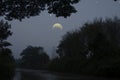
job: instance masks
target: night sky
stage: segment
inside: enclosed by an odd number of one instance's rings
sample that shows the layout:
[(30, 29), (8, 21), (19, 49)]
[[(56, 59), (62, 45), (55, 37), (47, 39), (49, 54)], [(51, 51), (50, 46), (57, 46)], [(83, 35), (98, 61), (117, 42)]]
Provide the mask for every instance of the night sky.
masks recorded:
[[(112, 0), (80, 0), (82, 1), (75, 5), (74, 4), (75, 8), (79, 11), (77, 13), (73, 14), (69, 17), (68, 18), (56, 17), (52, 14), (53, 15), (48, 14), (47, 11), (42, 12), (39, 16), (32, 17), (28, 19), (23, 19), (22, 22), (18, 21), (19, 20), (14, 20), (8, 23), (10, 23), (12, 27), (12, 29), (13, 35), (8, 39), (12, 44), (13, 46), (9, 47), (12, 49), (14, 57), (17, 58), (18, 58), (20, 53), (21, 53), (23, 49), (24, 49), (29, 45), (36, 46), (40, 46), (44, 47), (45, 51), (50, 55), (52, 55), (51, 53), (53, 52), (54, 48), (58, 45), (60, 40), (61, 40), (63, 35), (67, 32), (72, 30), (77, 29), (83, 25), (86, 22), (94, 20), (96, 18), (100, 18), (102, 17), (103, 19), (108, 18), (112, 18), (116, 16), (120, 18), (120, 1), (116, 2), (115, 2)], [(63, 28), (62, 30), (58, 29), (59, 28), (55, 28), (53, 29), (52, 27), (54, 23), (58, 23), (62, 24)]]

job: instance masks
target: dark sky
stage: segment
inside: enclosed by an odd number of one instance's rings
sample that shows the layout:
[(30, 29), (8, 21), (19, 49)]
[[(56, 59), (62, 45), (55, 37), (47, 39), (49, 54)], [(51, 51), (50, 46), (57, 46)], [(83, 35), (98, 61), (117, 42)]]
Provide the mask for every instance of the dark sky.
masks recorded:
[[(75, 5), (75, 7), (78, 11), (77, 13), (73, 14), (68, 18), (57, 18), (53, 15), (50, 16), (47, 12), (47, 11), (42, 12), (40, 15), (41, 16), (32, 17), (28, 19), (25, 19), (21, 22), (17, 20), (15, 20), (11, 22), (13, 35), (9, 38), (9, 41), (14, 45), (10, 47), (12, 49), (13, 53), (13, 54), (17, 59), (19, 56), (19, 55), (23, 49), (24, 49), (29, 45), (37, 46), (41, 46), (45, 48), (45, 50), (50, 56), (53, 51), (53, 47), (54, 49), (58, 44), (60, 40), (61, 40), (63, 35), (67, 32), (78, 28), (86, 22), (93, 20), (96, 18), (101, 18), (99, 17), (106, 18), (113, 18), (114, 16), (118, 16), (120, 19), (120, 2), (115, 2), (112, 0), (80, 0), (82, 1)], [(54, 23), (58, 23), (57, 22), (62, 24), (63, 26), (63, 30), (61, 30), (54, 28), (53, 30), (52, 26)]]

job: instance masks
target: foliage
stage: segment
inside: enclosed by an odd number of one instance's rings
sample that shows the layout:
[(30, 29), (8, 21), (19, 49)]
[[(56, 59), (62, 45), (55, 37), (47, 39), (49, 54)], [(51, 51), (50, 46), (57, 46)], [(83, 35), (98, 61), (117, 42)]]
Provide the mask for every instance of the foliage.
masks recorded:
[(6, 41), (7, 38), (12, 35), (11, 31), (10, 30), (11, 26), (6, 22), (5, 23), (2, 19), (0, 22), (0, 79), (5, 80), (11, 80), (14, 73), (14, 58), (13, 58), (11, 50), (8, 48), (7, 47), (11, 45), (10, 43)]
[[(21, 21), (22, 19), (32, 17), (30, 16), (35, 16), (39, 15), (42, 11), (47, 10), (49, 14), (55, 14), (57, 18), (58, 17), (63, 17), (67, 18), (69, 16), (73, 13), (76, 13), (77, 11), (73, 5), (78, 3), (79, 2), (81, 1), (79, 0), (1, 0), (0, 3), (0, 16), (4, 16), (6, 18), (4, 19), (10, 20), (17, 19)], [(113, 1), (118, 1), (116, 0), (115, 0)]]
[[(77, 56), (75, 57), (80, 56), (85, 57), (85, 56), (84, 52), (85, 54), (84, 50), (85, 52), (84, 48), (85, 50), (84, 46), (85, 47), (83, 43), (82, 36), (79, 31), (75, 30), (77, 31), (69, 32), (65, 35), (64, 35), (62, 40), (61, 40), (59, 45), (58, 48), (57, 53), (58, 53), (60, 57), (72, 57)], [(80, 53), (82, 54), (79, 54)]]
[(113, 19), (106, 19), (104, 22), (102, 19), (98, 20), (96, 20), (92, 23), (88, 23), (84, 25), (81, 29), (82, 34), (83, 33), (87, 46), (86, 46), (89, 52), (88, 52), (90, 56), (89, 57), (91, 61), (90, 60), (87, 66), (87, 69), (90, 65), (91, 68), (89, 69), (90, 73), (96, 74), (96, 73), (100, 75), (113, 75), (111, 76), (115, 75), (118, 76), (117, 69), (119, 72), (119, 68), (113, 69), (115, 70), (112, 70), (114, 65), (116, 65), (117, 68), (120, 65), (119, 61), (120, 53), (119, 55), (120, 49), (120, 45), (119, 47), (120, 43), (119, 39), (120, 33), (120, 20), (116, 18), (115, 19), (111, 20)]
[(54, 14), (58, 17), (61, 16), (62, 16), (66, 18), (67, 17), (71, 15), (71, 13), (75, 13), (76, 11), (76, 10), (73, 6), (73, 4), (75, 4), (79, 2), (81, 0), (1, 0), (0, 3), (0, 16), (5, 16), (5, 17), (7, 20), (11, 20), (16, 19), (21, 20), (27, 17), (28, 18), (32, 16), (35, 16), (40, 14), (42, 10), (43, 11), (46, 10), (49, 12), (47, 13)]
[(51, 70), (53, 70), (67, 72), (79, 73), (86, 74), (102, 75), (109, 76), (115, 76), (119, 77), (120, 71), (120, 19), (116, 18), (112, 19), (108, 19), (104, 20), (100, 19), (96, 19), (92, 22), (88, 23), (85, 23), (80, 29), (73, 31), (69, 32), (65, 35), (63, 37), (58, 46), (57, 53), (59, 54), (59, 58), (57, 58), (51, 62), (50, 67)]
[(22, 57), (21, 62), (21, 67), (24, 68), (36, 69), (40, 69), (43, 68), (41, 69), (45, 68), (47, 63), (48, 63), (49, 59), (49, 57), (46, 53), (42, 47), (37, 47), (29, 46), (23, 50), (21, 54)]

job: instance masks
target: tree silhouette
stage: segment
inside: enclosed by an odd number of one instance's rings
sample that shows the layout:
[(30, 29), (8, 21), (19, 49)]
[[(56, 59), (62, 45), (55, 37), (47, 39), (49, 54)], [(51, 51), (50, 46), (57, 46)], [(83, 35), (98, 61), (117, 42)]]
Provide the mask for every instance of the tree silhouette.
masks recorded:
[[(52, 63), (52, 64), (56, 66), (57, 63), (58, 67), (58, 70), (66, 72), (73, 72), (90, 74), (99, 75), (111, 76), (115, 76), (119, 77), (120, 71), (120, 33), (120, 19), (116, 18), (112, 19), (108, 19), (104, 20), (100, 19), (95, 19), (93, 22), (85, 23), (81, 28), (74, 31), (69, 32), (64, 35), (58, 46), (57, 53), (58, 53), (60, 57), (56, 59), (56, 63), (54, 59)], [(52, 69), (54, 70), (53, 67)], [(56, 71), (56, 68), (55, 69)]]
[(10, 26), (7, 22), (5, 24), (2, 19), (0, 22), (0, 50), (5, 49), (3, 48), (11, 45), (9, 42), (5, 41), (8, 37), (12, 35), (12, 33), (9, 29), (11, 28), (11, 24)]
[[(47, 13), (54, 14), (55, 14), (57, 18), (58, 17), (63, 17), (67, 18), (69, 16), (73, 13), (76, 13), (77, 11), (73, 5), (79, 2), (80, 1), (82, 0), (1, 0), (0, 3), (0, 16), (4, 16), (6, 18), (4, 19), (10, 20), (17, 19), (21, 21), (22, 19), (32, 17), (30, 16), (35, 16), (39, 15), (42, 11), (46, 10), (49, 12)], [(117, 1), (119, 0), (115, 0), (113, 1)]]
[(27, 17), (28, 18), (32, 16), (35, 16), (40, 14), (42, 12), (40, 11), (48, 10), (48, 13), (53, 14), (57, 15), (56, 16), (56, 17), (60, 17), (61, 16), (66, 18), (67, 17), (71, 15), (71, 14), (76, 12), (76, 10), (73, 6), (73, 4), (75, 4), (79, 2), (81, 0), (1, 0), (0, 3), (0, 16), (5, 16), (5, 19), (10, 20), (17, 19), (21, 20)]
[(28, 47), (24, 49), (20, 55), (22, 56), (21, 62), (21, 66), (22, 68), (26, 68), (39, 69), (46, 67), (45, 65), (49, 62), (49, 56), (45, 53), (43, 48), (42, 47), (38, 47), (28, 46)]
[(8, 48), (7, 47), (11, 45), (10, 43), (6, 41), (7, 38), (12, 35), (11, 30), (10, 32), (11, 25), (9, 25), (6, 21), (5, 23), (2, 19), (0, 22), (0, 79), (5, 80), (9, 80), (7, 79), (11, 80), (14, 72), (14, 58), (13, 58), (11, 50)]
[(85, 57), (85, 54), (82, 53), (85, 53), (84, 50), (85, 52), (84, 48), (83, 39), (82, 41), (82, 36), (79, 31), (75, 30), (77, 31), (69, 32), (65, 35), (64, 35), (62, 40), (61, 40), (57, 50), (57, 54), (58, 53), (60, 57), (72, 57), (77, 56), (75, 57), (80, 56)]

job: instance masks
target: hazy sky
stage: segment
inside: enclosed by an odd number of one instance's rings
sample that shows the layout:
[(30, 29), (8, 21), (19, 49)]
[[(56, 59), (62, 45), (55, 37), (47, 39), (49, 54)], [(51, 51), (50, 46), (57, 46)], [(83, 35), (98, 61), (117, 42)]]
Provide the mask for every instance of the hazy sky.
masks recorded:
[[(10, 47), (12, 49), (13, 53), (13, 55), (17, 58), (22, 51), (24, 49), (29, 45), (37, 46), (41, 46), (45, 48), (45, 50), (50, 56), (53, 51), (53, 47), (54, 48), (58, 45), (60, 40), (61, 40), (63, 35), (68, 31), (70, 31), (78, 28), (86, 22), (89, 21), (94, 20), (96, 18), (101, 18), (99, 17), (106, 18), (113, 18), (114, 16), (118, 16), (120, 19), (120, 2), (115, 2), (112, 0), (80, 0), (82, 1), (75, 5), (75, 8), (79, 11), (76, 13), (71, 15), (70, 17), (66, 18), (57, 18), (53, 15), (50, 16), (47, 12), (47, 11), (42, 12), (40, 15), (41, 16), (32, 17), (28, 19), (25, 19), (21, 22), (17, 20), (14, 20), (10, 22), (12, 26), (12, 30), (13, 34), (10, 38), (9, 36), (9, 41), (14, 45)], [(57, 22), (60, 23), (63, 25), (63, 30), (56, 29), (55, 27), (53, 30), (52, 25)]]

